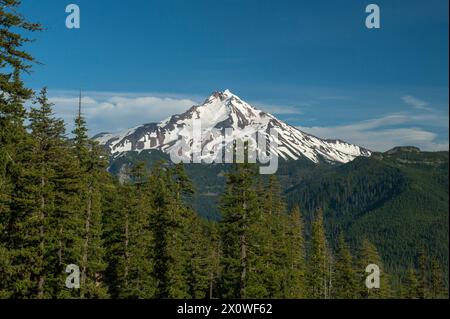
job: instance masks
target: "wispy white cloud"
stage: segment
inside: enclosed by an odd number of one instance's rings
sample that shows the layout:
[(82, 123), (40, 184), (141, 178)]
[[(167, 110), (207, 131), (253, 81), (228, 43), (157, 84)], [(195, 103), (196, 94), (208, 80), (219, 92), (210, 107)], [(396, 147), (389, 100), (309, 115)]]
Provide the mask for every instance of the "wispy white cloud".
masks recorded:
[(428, 107), (429, 103), (426, 102), (411, 95), (406, 95), (402, 97), (403, 102), (404, 102), (409, 105), (416, 109), (430, 111), (432, 111), (432, 108)]
[[(142, 124), (161, 121), (169, 116), (184, 112), (204, 99), (198, 96), (185, 96), (178, 94), (148, 93), (104, 92), (90, 91), (92, 92), (83, 92), (82, 101), (83, 113), (87, 120), (91, 133), (94, 134), (101, 132), (114, 132), (119, 131)], [(58, 116), (65, 120), (70, 131), (78, 109), (78, 92), (72, 91), (50, 91), (50, 101), (55, 104), (55, 110)], [(302, 114), (301, 106), (288, 106), (269, 104), (256, 102), (251, 104), (262, 110), (276, 115), (297, 114)]]
[(429, 103), (411, 95), (405, 95), (401, 97), (403, 102), (422, 112), (411, 112), (384, 115), (379, 117), (343, 125), (339, 125), (324, 127), (317, 126), (313, 127), (298, 127), (302, 130), (311, 134), (324, 138), (337, 138), (360, 145), (375, 151), (385, 151), (395, 146), (410, 145), (419, 147), (424, 150), (433, 151), (449, 149), (448, 133), (444, 138), (437, 133), (437, 131), (448, 132), (448, 113), (439, 113), (432, 108)]
[[(107, 131), (113, 132), (118, 131), (141, 124), (155, 122), (159, 121), (171, 115), (181, 113), (198, 103), (190, 98), (176, 97), (162, 97), (157, 95), (147, 94), (122, 93), (84, 92), (82, 99), (82, 111), (88, 122), (90, 130), (92, 134)], [(50, 101), (55, 104), (54, 108), (57, 115), (65, 120), (70, 130), (78, 108), (78, 101), (77, 92), (50, 92)]]
[[(449, 150), (448, 139), (443, 140), (437, 133), (435, 129), (430, 129), (424, 124), (432, 123), (433, 127), (439, 130), (448, 132), (448, 113), (443, 115), (435, 112), (411, 112), (407, 113), (390, 114), (366, 120), (343, 125), (304, 127), (298, 127), (304, 131), (322, 138), (337, 138), (369, 148), (376, 151), (384, 151), (390, 148), (401, 145), (414, 145), (426, 150)], [(159, 121), (171, 115), (182, 113), (192, 106), (201, 102), (204, 98), (197, 96), (186, 96), (174, 94), (147, 93), (105, 92), (84, 92), (82, 100), (83, 106), (83, 112), (88, 122), (91, 134), (102, 132), (116, 132), (141, 124)], [(78, 109), (78, 93), (73, 91), (50, 91), (50, 99), (55, 105), (54, 109), (57, 115), (66, 121), (69, 132), (73, 126), (73, 121)], [(309, 105), (299, 104), (289, 106), (252, 102), (252, 105), (275, 115), (293, 115), (302, 114)], [(420, 110), (429, 110), (428, 103), (408, 95), (401, 98), (404, 102)]]
[(438, 135), (419, 126), (417, 121), (431, 120), (431, 117), (426, 115), (417, 116), (413, 116), (406, 114), (395, 114), (349, 124), (326, 127), (299, 127), (301, 130), (319, 137), (326, 138), (338, 138), (351, 143), (357, 144), (375, 151), (385, 151), (396, 146), (416, 146), (428, 151), (449, 150), (449, 140), (441, 141), (438, 140)]

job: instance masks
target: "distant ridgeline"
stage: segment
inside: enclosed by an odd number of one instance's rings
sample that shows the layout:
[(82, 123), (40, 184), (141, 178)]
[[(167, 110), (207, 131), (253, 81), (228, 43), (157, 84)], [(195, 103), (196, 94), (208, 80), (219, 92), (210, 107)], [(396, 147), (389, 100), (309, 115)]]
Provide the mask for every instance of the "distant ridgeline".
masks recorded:
[[(343, 231), (352, 247), (357, 247), (365, 237), (375, 243), (379, 249), (390, 272), (401, 274), (414, 263), (420, 249), (426, 249), (430, 255), (438, 258), (448, 270), (448, 166), (448, 152), (421, 152), (417, 147), (397, 147), (384, 153), (373, 153), (371, 157), (361, 157), (345, 164), (314, 163), (306, 159), (294, 161), (280, 161), (277, 176), (283, 188), (288, 208), (299, 205), (308, 224), (314, 211), (318, 208), (324, 209), (326, 227), (331, 243), (336, 244), (339, 233)], [(193, 199), (192, 205), (201, 216), (214, 220), (220, 219), (217, 201), (225, 186), (225, 173), (230, 169), (229, 165), (186, 164), (186, 171), (193, 181), (197, 191)], [(158, 160), (168, 159), (168, 155), (156, 150), (139, 152), (128, 152), (112, 160), (109, 168), (110, 172), (122, 179), (126, 178), (128, 166), (143, 160), (149, 167)]]
[[(411, 147), (394, 149), (385, 153), (373, 153), (361, 147), (337, 140), (324, 140), (305, 133), (248, 104), (227, 90), (214, 93), (204, 103), (158, 123), (148, 124), (117, 134), (100, 134), (96, 139), (113, 154), (109, 161), (100, 145), (88, 137), (89, 130), (82, 114), (81, 95), (71, 141), (67, 137), (64, 121), (56, 118), (45, 87), (38, 93), (27, 88), (21, 77), (37, 61), (23, 48), (31, 39), (25, 35), (42, 29), (18, 13), (20, 0), (0, 1), (1, 50), (0, 59), (0, 176), (0, 299), (113, 298), (135, 299), (148, 298), (169, 299), (210, 298), (278, 298), (344, 299), (355, 298), (448, 298), (448, 271), (448, 243), (448, 152), (426, 153)], [(261, 130), (265, 132), (276, 126), (279, 131), (280, 157), (293, 160), (279, 162), (278, 178), (258, 175), (254, 165), (171, 165), (167, 154), (172, 146), (196, 140), (197, 135), (189, 133), (190, 121), (201, 116), (208, 136), (220, 129), (233, 129), (233, 140)], [(376, 266), (380, 281), (372, 290), (365, 280), (367, 265)], [(119, 177), (120, 184), (107, 170)]]

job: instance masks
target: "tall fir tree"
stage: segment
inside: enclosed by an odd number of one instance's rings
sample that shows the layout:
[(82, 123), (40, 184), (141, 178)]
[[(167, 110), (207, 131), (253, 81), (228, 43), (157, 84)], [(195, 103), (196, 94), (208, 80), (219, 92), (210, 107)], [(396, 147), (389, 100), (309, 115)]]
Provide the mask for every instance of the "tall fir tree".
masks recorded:
[(120, 183), (118, 179), (110, 175), (110, 180), (106, 187), (103, 188), (102, 195), (102, 208), (103, 242), (105, 249), (105, 259), (107, 266), (104, 272), (104, 281), (109, 293), (110, 297), (114, 299), (119, 298), (120, 289), (123, 287), (123, 277), (119, 278), (119, 264), (124, 255), (124, 238), (126, 221), (126, 217), (129, 212), (126, 208), (130, 201), (131, 191), (128, 183)]
[(209, 243), (207, 246), (208, 252), (207, 256), (208, 260), (209, 282), (207, 298), (210, 299), (216, 299), (219, 295), (218, 288), (218, 284), (221, 274), (220, 262), (221, 258), (221, 248), (220, 235), (218, 227), (218, 223), (214, 221), (204, 221), (205, 225), (206, 239)]
[(55, 298), (65, 285), (62, 280), (63, 268), (61, 262), (61, 233), (65, 234), (67, 229), (61, 232), (59, 226), (65, 222), (68, 215), (63, 212), (76, 212), (76, 190), (73, 186), (77, 177), (77, 172), (73, 169), (76, 164), (65, 136), (64, 122), (53, 117), (52, 106), (48, 101), (45, 88), (33, 103), (38, 107), (32, 107), (29, 116), (29, 127), (31, 134), (26, 137), (27, 144), (23, 146), (22, 152), (16, 157), (21, 164), (21, 172), (20, 177), (15, 184), (15, 193), (13, 209), (15, 213), (14, 218), (10, 223), (10, 240), (15, 244), (11, 249), (11, 277), (14, 281), (14, 285), (11, 290), (14, 296), (28, 298)]
[(120, 187), (123, 204), (120, 210), (120, 225), (121, 239), (120, 243), (121, 247), (118, 266), (119, 278), (120, 298), (153, 298), (155, 294), (155, 284), (152, 274), (154, 262), (153, 262), (151, 249), (152, 245), (152, 236), (150, 230), (150, 216), (152, 211), (152, 207), (150, 201), (150, 186), (149, 173), (146, 168), (144, 163), (140, 162), (131, 169), (131, 184), (126, 184)]
[[(286, 207), (280, 183), (275, 175), (270, 175), (266, 192), (267, 192), (269, 210), (266, 214), (266, 221), (268, 221), (267, 229), (271, 231), (270, 241), (267, 245), (272, 248), (270, 253), (264, 257), (267, 268), (271, 268), (272, 276), (272, 282), (266, 283), (266, 290), (270, 292), (269, 297), (274, 298), (285, 298), (287, 293), (289, 276), (288, 271), (290, 265), (289, 256), (289, 244), (292, 240), (289, 236), (289, 217), (286, 211)], [(257, 229), (256, 232), (261, 232), (261, 229)]]
[[(358, 266), (358, 282), (357, 284), (360, 289), (359, 296), (363, 299), (386, 299), (391, 297), (392, 292), (389, 280), (389, 276), (384, 269), (384, 265), (376, 247), (376, 246), (366, 239), (364, 239), (359, 253)], [(378, 266), (380, 270), (380, 288), (374, 288), (370, 289), (366, 287), (365, 281), (368, 274), (365, 271), (367, 266), (373, 264)]]
[(211, 224), (203, 221), (197, 216), (193, 214), (193, 218), (189, 226), (185, 228), (185, 235), (188, 240), (186, 241), (185, 245), (188, 257), (186, 266), (188, 291), (190, 298), (197, 299), (201, 299), (212, 298), (212, 294), (214, 290), (214, 281), (217, 276), (217, 264), (213, 257), (216, 257), (217, 239), (213, 235), (214, 229), (211, 229)]
[(343, 234), (341, 234), (339, 238), (339, 243), (335, 266), (333, 285), (333, 298), (342, 299), (354, 299), (358, 297), (357, 274), (354, 268), (353, 263), (353, 259), (350, 250), (345, 242)]
[(234, 170), (227, 175), (226, 189), (221, 199), (220, 207), (222, 214), (222, 218), (220, 222), (220, 230), (222, 246), (221, 266), (222, 270), (221, 283), (221, 295), (225, 298), (248, 298), (249, 273), (251, 265), (249, 265), (249, 257), (252, 253), (257, 253), (258, 247), (254, 245), (251, 230), (257, 219), (258, 206), (257, 199), (257, 194), (255, 190), (254, 183), (256, 173), (254, 165), (246, 163), (234, 165)]
[(419, 253), (418, 260), (419, 271), (418, 275), (419, 287), (419, 295), (420, 299), (427, 299), (429, 296), (429, 272), (428, 257), (426, 252), (424, 248), (422, 248)]
[[(0, 0), (0, 26), (2, 31), (0, 35), (0, 135), (0, 187), (4, 184), (9, 169), (13, 169), (14, 164), (18, 164), (14, 157), (20, 149), (17, 146), (22, 140), (26, 132), (24, 125), (25, 114), (26, 114), (23, 102), (31, 98), (33, 93), (32, 90), (25, 87), (21, 77), (23, 73), (27, 73), (31, 70), (31, 66), (35, 61), (34, 57), (22, 48), (32, 39), (26, 37), (25, 34), (41, 30), (41, 25), (30, 22), (19, 13), (20, 0)], [(0, 192), (1, 195), (6, 193)]]
[(270, 176), (266, 184), (262, 177), (255, 178), (257, 199), (256, 197), (257, 208), (254, 221), (250, 226), (248, 230), (248, 237), (252, 241), (249, 246), (248, 261), (249, 267), (247, 289), (247, 298), (282, 298), (286, 292), (285, 290), (284, 281), (288, 265), (287, 236), (287, 221), (288, 217), (285, 211), (285, 205), (281, 193), (281, 188), (277, 180), (274, 176)]
[(433, 257), (432, 259), (431, 257), (430, 268), (430, 292), (431, 296), (430, 297), (434, 299), (448, 299), (448, 289), (445, 289), (442, 272), (442, 268), (437, 258)]
[(319, 209), (312, 224), (312, 229), (310, 253), (308, 260), (307, 280), (308, 290), (308, 298), (315, 299), (326, 299), (330, 298), (330, 273), (331, 265), (330, 254), (325, 233), (323, 218), (323, 212)]
[(154, 273), (154, 277), (156, 281), (156, 298), (187, 298), (191, 297), (188, 284), (189, 276), (186, 270), (189, 266), (190, 255), (192, 251), (189, 246), (189, 240), (192, 235), (190, 227), (195, 228), (197, 225), (195, 219), (195, 215), (191, 208), (187, 207), (185, 203), (185, 198), (194, 192), (192, 184), (185, 174), (183, 166), (177, 165), (174, 167), (169, 167), (165, 162), (157, 162), (152, 169), (150, 179), (152, 187), (151, 196), (151, 200), (153, 207), (150, 224), (151, 230), (154, 238), (153, 245), (153, 255), (155, 260)]
[(179, 240), (178, 246), (174, 240), (172, 250), (172, 259), (174, 264), (172, 273), (186, 274), (182, 276), (178, 275), (174, 277), (182, 279), (174, 284), (181, 285), (187, 285), (187, 291), (184, 289), (178, 289), (190, 298), (201, 299), (207, 298), (211, 293), (214, 283), (214, 278), (217, 277), (217, 261), (213, 260), (217, 252), (217, 238), (214, 238), (215, 229), (211, 228), (211, 224), (202, 221), (192, 209), (186, 203), (195, 191), (191, 182), (188, 178), (182, 165), (179, 164), (174, 166), (171, 170), (173, 188), (175, 192), (175, 202), (178, 203), (174, 208), (178, 212), (178, 220), (179, 228), (175, 230), (175, 239)]
[(104, 261), (105, 253), (102, 238), (102, 230), (101, 185), (106, 179), (105, 175), (107, 166), (106, 157), (101, 148), (97, 143), (88, 138), (88, 132), (85, 120), (81, 112), (81, 93), (80, 91), (78, 115), (75, 120), (74, 139), (74, 152), (79, 162), (80, 170), (81, 187), (80, 191), (81, 205), (80, 211), (83, 222), (83, 227), (80, 233), (82, 240), (81, 254), (79, 264), (81, 272), (80, 295), (81, 298), (102, 298), (107, 296), (107, 291), (103, 284), (103, 271), (107, 268)]
[(288, 266), (285, 270), (285, 275), (283, 280), (284, 292), (285, 290), (283, 298), (296, 299), (306, 298), (306, 271), (305, 254), (304, 231), (304, 222), (299, 207), (297, 206), (293, 208), (287, 221), (287, 241), (286, 241), (288, 256)]
[(420, 283), (418, 278), (417, 277), (416, 271), (414, 268), (410, 268), (407, 272), (402, 288), (402, 297), (405, 299), (419, 299), (421, 294), (420, 287)]
[(23, 169), (19, 157), (23, 146), (27, 144), (27, 133), (24, 125), (25, 115), (24, 101), (30, 99), (33, 92), (24, 85), (21, 76), (30, 71), (32, 65), (35, 61), (34, 57), (23, 49), (24, 45), (31, 41), (26, 34), (41, 30), (41, 26), (30, 22), (19, 13), (21, 1), (17, 0), (0, 0), (0, 133), (0, 266), (0, 296), (7, 297), (14, 295), (13, 290), (18, 288), (15, 282), (11, 265), (13, 257), (12, 252), (16, 244), (9, 238), (12, 233), (10, 227), (15, 222), (14, 201), (16, 181), (21, 178)]
[(34, 282), (33, 295), (37, 298), (47, 298), (54, 297), (56, 291), (60, 290), (57, 270), (62, 271), (56, 256), (59, 251), (57, 225), (59, 221), (59, 211), (66, 203), (57, 202), (59, 197), (70, 194), (70, 185), (61, 180), (61, 172), (71, 165), (68, 162), (70, 151), (65, 135), (64, 121), (54, 118), (52, 104), (48, 101), (46, 88), (43, 88), (34, 103), (39, 106), (31, 109), (29, 116), (31, 137), (29, 147), (25, 149), (24, 162), (26, 162), (26, 175), (21, 194), (27, 194), (23, 209), (28, 212), (23, 225), (26, 230), (26, 240), (23, 244), (22, 252), (26, 251), (25, 247), (29, 247), (28, 256), (32, 258), (30, 265), (33, 265), (31, 278)]

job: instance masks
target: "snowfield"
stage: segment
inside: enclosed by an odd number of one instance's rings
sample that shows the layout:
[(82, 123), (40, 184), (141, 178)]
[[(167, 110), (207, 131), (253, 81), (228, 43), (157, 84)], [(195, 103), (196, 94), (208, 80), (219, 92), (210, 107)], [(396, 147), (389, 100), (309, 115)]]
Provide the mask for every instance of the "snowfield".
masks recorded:
[[(116, 134), (104, 133), (98, 135), (94, 138), (101, 144), (106, 146), (112, 155), (117, 156), (125, 152), (155, 149), (168, 153), (172, 150), (180, 148), (182, 142), (192, 146), (198, 144), (194, 142), (193, 126), (194, 120), (201, 124), (201, 150), (191, 150), (191, 155), (193, 151), (211, 150), (215, 146), (220, 148), (231, 139), (247, 139), (258, 132), (269, 137), (270, 128), (278, 131), (278, 137), (275, 141), (278, 147), (270, 150), (285, 160), (296, 160), (303, 157), (317, 163), (322, 160), (332, 162), (346, 163), (360, 156), (370, 156), (372, 152), (361, 147), (338, 140), (326, 140), (308, 134), (279, 120), (272, 115), (257, 109), (247, 103), (226, 89), (222, 92), (215, 92), (201, 104), (192, 107), (183, 114), (174, 115), (160, 122), (141, 125)], [(232, 130), (232, 136), (225, 136), (216, 132), (223, 132)], [(205, 153), (205, 159), (214, 155)]]

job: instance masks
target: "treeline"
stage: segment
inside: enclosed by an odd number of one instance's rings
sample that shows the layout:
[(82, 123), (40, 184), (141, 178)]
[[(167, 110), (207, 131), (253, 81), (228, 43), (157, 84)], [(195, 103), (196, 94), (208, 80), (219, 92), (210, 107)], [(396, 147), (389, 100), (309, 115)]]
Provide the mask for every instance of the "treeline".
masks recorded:
[(354, 219), (354, 214), (361, 213), (379, 206), (394, 196), (400, 193), (406, 187), (407, 181), (405, 177), (399, 169), (384, 164), (384, 163), (366, 158), (356, 158), (353, 162), (321, 174), (319, 178), (309, 177), (308, 183), (298, 185), (288, 190), (288, 201), (301, 202), (304, 206), (305, 210), (311, 211), (318, 207), (322, 207), (334, 213), (336, 217), (344, 219), (348, 216)]
[[(302, 182), (287, 191), (286, 198), (289, 205), (295, 205), (300, 203), (307, 223), (316, 207), (322, 207), (326, 215), (327, 236), (334, 248), (338, 242), (340, 233), (344, 232), (351, 248), (356, 249), (361, 243), (361, 239), (365, 236), (376, 244), (383, 258), (385, 266), (390, 273), (395, 290), (400, 290), (399, 285), (406, 280), (409, 266), (414, 264), (417, 269), (420, 249), (426, 251), (429, 256), (428, 269), (432, 268), (431, 261), (440, 264), (443, 279), (448, 287), (448, 154), (432, 153), (404, 153), (400, 152), (392, 155), (373, 158), (358, 158), (345, 165), (321, 172), (316, 170), (314, 175), (302, 178)], [(410, 164), (409, 158), (414, 155), (414, 164)], [(416, 163), (428, 163), (420, 165)]]
[[(342, 234), (337, 250), (331, 247), (326, 237), (322, 212), (318, 209), (310, 226), (305, 226), (299, 208), (287, 213), (277, 180), (273, 177), (267, 180), (261, 179), (252, 164), (237, 165), (227, 176), (227, 185), (220, 202), (221, 220), (217, 222), (202, 220), (186, 203), (195, 191), (182, 166), (159, 162), (148, 170), (142, 163), (131, 168), (128, 181), (120, 183), (107, 172), (108, 158), (99, 145), (88, 138), (87, 127), (80, 107), (71, 139), (67, 138), (64, 122), (55, 117), (45, 89), (36, 95), (24, 86), (21, 75), (29, 70), (34, 58), (20, 48), (29, 40), (21, 34), (39, 30), (40, 26), (27, 21), (15, 11), (20, 2), (15, 0), (0, 0), (0, 184), (0, 298), (122, 298), (126, 299), (145, 298), (385, 298), (397, 296), (412, 298), (434, 298), (443, 296), (440, 271), (430, 272), (421, 262), (418, 270), (412, 270), (400, 293), (391, 291), (388, 276), (375, 246), (366, 240), (357, 253), (351, 252)], [(367, 289), (365, 268), (370, 264), (376, 264), (381, 270), (380, 289)], [(69, 274), (65, 272), (67, 265), (79, 266), (80, 288), (70, 288), (65, 285)], [(34, 104), (27, 110), (24, 105), (30, 101)], [(305, 230), (309, 227), (310, 235), (306, 241)], [(433, 269), (439, 269), (440, 265), (434, 264)], [(16, 34), (10, 30), (22, 30)]]

